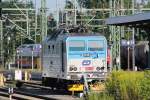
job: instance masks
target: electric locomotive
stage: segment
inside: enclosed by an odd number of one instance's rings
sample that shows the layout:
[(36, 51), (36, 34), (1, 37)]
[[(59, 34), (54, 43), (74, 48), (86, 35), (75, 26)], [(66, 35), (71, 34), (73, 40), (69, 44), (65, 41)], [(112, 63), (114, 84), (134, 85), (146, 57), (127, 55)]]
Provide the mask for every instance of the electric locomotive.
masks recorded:
[(43, 66), (42, 81), (43, 85), (48, 86), (59, 88), (66, 88), (67, 85), (75, 83), (79, 83), (82, 78), (83, 74), (85, 75), (88, 82), (90, 82), (96, 80), (102, 80), (106, 77), (107, 73), (107, 42), (105, 37), (103, 36), (88, 34), (72, 34), (68, 32), (64, 29), (60, 29), (50, 36), (48, 36), (42, 44), (42, 62)]

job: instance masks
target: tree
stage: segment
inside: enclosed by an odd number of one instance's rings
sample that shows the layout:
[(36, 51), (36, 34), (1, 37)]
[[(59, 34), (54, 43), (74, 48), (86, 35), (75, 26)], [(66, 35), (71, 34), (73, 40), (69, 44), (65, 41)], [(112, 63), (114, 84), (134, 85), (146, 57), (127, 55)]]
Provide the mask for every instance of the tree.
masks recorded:
[(66, 9), (70, 9), (73, 8), (73, 5), (71, 1), (66, 1), (65, 9), (66, 7)]
[[(16, 48), (21, 44), (20, 40), (21, 41), (20, 37), (24, 40), (21, 40), (27, 42), (30, 40), (25, 40), (26, 36), (23, 37), (21, 32), (16, 25), (17, 25), (25, 29), (27, 27), (26, 24), (27, 23), (21, 22), (15, 22), (15, 24), (10, 21), (13, 20), (18, 20), (18, 18), (26, 19), (25, 18), (25, 16), (21, 15), (20, 16), (20, 11), (18, 10), (13, 11), (9, 10), (5, 11), (2, 10), (2, 13), (4, 17), (3, 16), (3, 20), (5, 20), (3, 23), (3, 44), (4, 44), (6, 45), (3, 45), (4, 57), (5, 57), (4, 60), (5, 62), (9, 62), (12, 58), (14, 55), (16, 51)], [(19, 7), (24, 8), (28, 7), (33, 8), (34, 6), (33, 7), (33, 2), (31, 2), (27, 4), (25, 4), (21, 2), (18, 1), (20, 0), (14, 0), (16, 1), (12, 0), (14, 1), (3, 1), (2, 3), (2, 7), (5, 8), (16, 8), (16, 6), (17, 5)], [(33, 14), (29, 10), (28, 14), (29, 12), (29, 18), (30, 20)], [(24, 13), (26, 13), (26, 11), (21, 11)], [(13, 3), (16, 3), (16, 5), (15, 4)], [(32, 21), (31, 24), (32, 26)]]

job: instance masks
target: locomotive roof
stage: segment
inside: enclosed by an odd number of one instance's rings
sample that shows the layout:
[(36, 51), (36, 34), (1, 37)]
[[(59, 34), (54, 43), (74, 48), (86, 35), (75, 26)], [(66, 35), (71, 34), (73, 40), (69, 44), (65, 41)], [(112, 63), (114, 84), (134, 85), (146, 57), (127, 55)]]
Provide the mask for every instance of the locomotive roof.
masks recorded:
[(81, 36), (102, 36), (102, 35), (98, 33), (88, 32), (81, 32), (83, 33), (79, 32), (69, 32), (68, 30), (62, 29), (57, 29), (59, 30), (55, 30), (52, 34), (47, 37), (46, 41), (55, 40), (60, 39), (58, 40), (62, 40), (68, 37)]
[(100, 34), (96, 33), (91, 33), (93, 32), (89, 33), (69, 33), (69, 36), (100, 36)]

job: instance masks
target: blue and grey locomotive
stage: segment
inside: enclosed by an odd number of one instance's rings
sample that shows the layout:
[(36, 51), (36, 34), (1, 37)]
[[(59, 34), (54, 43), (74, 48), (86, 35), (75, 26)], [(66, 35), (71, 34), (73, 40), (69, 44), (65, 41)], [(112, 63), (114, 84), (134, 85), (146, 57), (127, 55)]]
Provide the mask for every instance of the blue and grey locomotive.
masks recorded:
[(83, 73), (86, 77), (87, 81), (100, 80), (104, 78), (107, 74), (107, 42), (105, 37), (103, 36), (74, 34), (69, 33), (64, 30), (59, 30), (52, 35), (46, 38), (42, 45), (43, 49), (42, 56), (43, 66), (42, 81), (44, 85), (54, 87), (59, 87), (64, 88), (68, 85), (74, 83), (79, 82), (79, 81), (83, 75)]

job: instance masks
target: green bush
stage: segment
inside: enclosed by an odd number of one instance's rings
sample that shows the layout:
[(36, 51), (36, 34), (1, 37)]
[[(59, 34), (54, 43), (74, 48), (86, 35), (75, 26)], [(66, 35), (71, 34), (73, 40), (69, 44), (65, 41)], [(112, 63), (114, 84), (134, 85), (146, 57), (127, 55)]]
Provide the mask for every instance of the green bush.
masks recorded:
[(114, 97), (105, 92), (101, 92), (99, 93), (92, 93), (88, 96), (88, 100), (114, 100)]
[(114, 71), (116, 72), (112, 72), (105, 83), (106, 88), (105, 92), (95, 93), (91, 93), (88, 98), (88, 100), (150, 100), (150, 71), (139, 72), (127, 71)]
[(150, 71), (145, 71), (144, 73), (144, 77), (140, 82), (140, 89), (139, 93), (142, 99), (145, 100), (150, 100)]
[(115, 99), (116, 100), (147, 100), (149, 99), (150, 89), (150, 85), (149, 87), (150, 83), (149, 77), (150, 72), (135, 72), (131, 71), (133, 72), (127, 71), (129, 72), (125, 71), (121, 71), (117, 72), (113, 72), (110, 77), (110, 79), (109, 77), (106, 83), (106, 88), (109, 94), (113, 95)]

